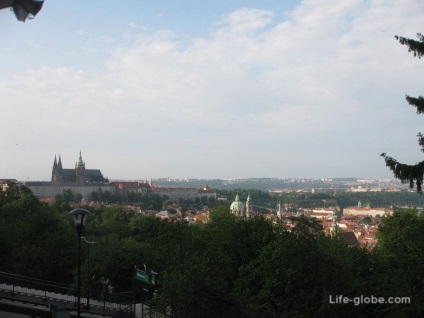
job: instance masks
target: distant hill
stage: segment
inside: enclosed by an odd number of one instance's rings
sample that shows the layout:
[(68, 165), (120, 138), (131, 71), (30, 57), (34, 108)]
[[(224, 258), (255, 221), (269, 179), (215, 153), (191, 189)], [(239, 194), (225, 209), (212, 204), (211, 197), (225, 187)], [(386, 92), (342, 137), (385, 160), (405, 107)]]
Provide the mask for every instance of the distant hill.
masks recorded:
[(313, 188), (325, 188), (340, 187), (344, 188), (350, 186), (351, 183), (356, 183), (357, 179), (355, 178), (325, 179), (325, 181), (320, 179), (317, 180), (313, 179), (290, 179), (268, 178), (250, 178), (246, 179), (232, 179), (228, 180), (220, 179), (189, 179), (185, 180), (161, 179), (153, 180), (153, 184), (157, 186), (170, 187), (187, 187), (202, 188), (208, 185), (210, 189), (231, 190), (242, 188), (243, 189), (255, 189), (265, 191), (276, 189), (290, 189)]

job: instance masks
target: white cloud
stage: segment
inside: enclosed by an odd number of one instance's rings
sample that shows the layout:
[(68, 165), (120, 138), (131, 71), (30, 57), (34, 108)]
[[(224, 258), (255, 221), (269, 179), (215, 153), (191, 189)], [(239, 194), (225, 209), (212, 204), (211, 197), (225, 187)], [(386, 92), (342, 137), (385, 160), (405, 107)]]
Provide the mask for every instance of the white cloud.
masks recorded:
[[(14, 78), (0, 81), (0, 97), (8, 102), (1, 107), (3, 112), (7, 111), (9, 121), (0, 128), (0, 133), (12, 132), (19, 140), (53, 140), (57, 148), (72, 148), (73, 154), (83, 146), (83, 152), (108, 153), (105, 148), (112, 149), (107, 157), (93, 158), (108, 176), (118, 178), (161, 176), (164, 170), (174, 176), (227, 177), (271, 176), (281, 162), (293, 167), (293, 175), (302, 175), (295, 153), (305, 156), (309, 147), (315, 151), (309, 155), (324, 159), (315, 176), (333, 176), (344, 171), (340, 162), (358, 155), (358, 151), (377, 156), (383, 150), (388, 152), (401, 142), (413, 139), (419, 126), (413, 110), (408, 110), (403, 99), (405, 94), (420, 94), (421, 84), (418, 80), (422, 61), (415, 59), (392, 38), (396, 34), (413, 37), (421, 25), (423, 5), (415, 1), (308, 1), (304, 0), (285, 21), (277, 21), (272, 11), (243, 8), (230, 13), (216, 24), (214, 30), (204, 37), (186, 40), (169, 31), (146, 32), (131, 21), (123, 42), (106, 35), (96, 36), (100, 41), (118, 45), (102, 73), (88, 73), (82, 64), (81, 69), (44, 67), (17, 74)], [(384, 162), (381, 170), (366, 167), (369, 156), (363, 155), (352, 166), (352, 171), (364, 171), (364, 178), (369, 173), (384, 173)], [(262, 153), (237, 169), (238, 175), (232, 175), (233, 168), (243, 161), (247, 146), (253, 157), (257, 148)], [(413, 134), (397, 136), (396, 121), (410, 127)], [(128, 170), (115, 167), (114, 162), (125, 154)], [(40, 147), (51, 157), (56, 150), (47, 142)], [(328, 142), (331, 135), (341, 135), (340, 139), (331, 139), (333, 147), (317, 147)], [(350, 143), (343, 154), (336, 150), (344, 143)], [(372, 140), (381, 140), (382, 144), (368, 143), (368, 136), (373, 136)], [(124, 45), (130, 38), (138, 38), (130, 45)], [(173, 162), (172, 167), (168, 167), (170, 156)], [(201, 160), (205, 165), (193, 164)], [(216, 157), (226, 158), (221, 163)], [(140, 175), (129, 175), (138, 170)], [(48, 176), (48, 170), (39, 175)], [(325, 148), (325, 155), (318, 152)]]

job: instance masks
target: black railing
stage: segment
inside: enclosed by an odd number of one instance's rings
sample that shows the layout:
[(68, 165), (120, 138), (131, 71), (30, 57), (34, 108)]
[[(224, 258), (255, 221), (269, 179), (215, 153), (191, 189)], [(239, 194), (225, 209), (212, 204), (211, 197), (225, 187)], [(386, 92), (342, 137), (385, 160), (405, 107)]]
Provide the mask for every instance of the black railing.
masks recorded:
[[(68, 285), (43, 280), (5, 272), (0, 272), (0, 289), (10, 293), (13, 298), (16, 295), (24, 295), (31, 296), (46, 303), (50, 300), (59, 300), (76, 307), (77, 303), (77, 289)], [(114, 316), (119, 317), (123, 317), (134, 316), (135, 312), (134, 297), (134, 292), (118, 293), (107, 293), (107, 292), (95, 294), (94, 291), (83, 288), (81, 291), (81, 302), (84, 312), (98, 313), (99, 309), (115, 312)]]

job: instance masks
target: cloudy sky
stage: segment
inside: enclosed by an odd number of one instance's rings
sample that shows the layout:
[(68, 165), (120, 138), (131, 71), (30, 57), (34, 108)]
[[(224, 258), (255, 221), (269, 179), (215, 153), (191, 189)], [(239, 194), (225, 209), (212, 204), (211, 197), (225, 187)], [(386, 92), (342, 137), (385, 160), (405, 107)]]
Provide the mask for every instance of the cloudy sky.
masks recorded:
[(424, 62), (416, 58), (394, 39), (394, 34), (416, 39), (416, 33), (423, 32), (424, 0), (324, 0), (172, 1), (46, 0), (42, 11), (32, 20), (20, 23), (9, 10), (0, 10), (0, 135), (0, 178), (15, 178), (21, 180), (50, 180), (54, 155), (61, 155), (64, 168), (73, 168), (81, 149), (87, 169), (100, 169), (109, 179), (180, 178), (237, 178), (260, 177), (327, 178), (336, 177), (393, 178), (379, 154), (385, 152), (403, 162), (412, 164), (423, 159), (416, 136), (421, 130), (423, 120), (405, 100), (405, 95), (417, 96), (424, 94)]

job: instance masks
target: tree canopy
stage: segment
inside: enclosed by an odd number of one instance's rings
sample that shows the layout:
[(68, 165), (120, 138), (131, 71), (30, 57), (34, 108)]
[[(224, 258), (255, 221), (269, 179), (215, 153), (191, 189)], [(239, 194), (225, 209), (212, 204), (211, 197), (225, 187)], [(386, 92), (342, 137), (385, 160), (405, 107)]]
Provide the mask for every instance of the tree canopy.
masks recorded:
[[(337, 236), (325, 235), (319, 223), (306, 217), (272, 221), (259, 213), (248, 219), (239, 218), (231, 214), (227, 205), (218, 205), (213, 208), (206, 223), (191, 225), (185, 221), (165, 221), (150, 215), (137, 214), (124, 206), (111, 205), (94, 207), (83, 206), (91, 211), (86, 230), (87, 240), (83, 242), (82, 263), (82, 279), (85, 283), (94, 275), (108, 277), (117, 292), (136, 290), (143, 295), (143, 300), (149, 302), (155, 289), (158, 297), (153, 303), (158, 309), (170, 308), (176, 317), (372, 317), (378, 316), (407, 317), (423, 317), (424, 285), (424, 247), (421, 235), (424, 230), (424, 214), (418, 214), (416, 210), (397, 212), (381, 220), (379, 242), (374, 250), (349, 245)], [(41, 203), (27, 188), (11, 185), (8, 192), (0, 195), (0, 270), (73, 285), (76, 279), (78, 237), (68, 211), (62, 211), (57, 205)], [(410, 297), (411, 304), (333, 304), (329, 299), (338, 295), (354, 298), (359, 296), (392, 297)], [(146, 268), (158, 273), (155, 286), (136, 286), (143, 283), (133, 281), (135, 264), (139, 268)], [(296, 225), (289, 229), (286, 220)]]

